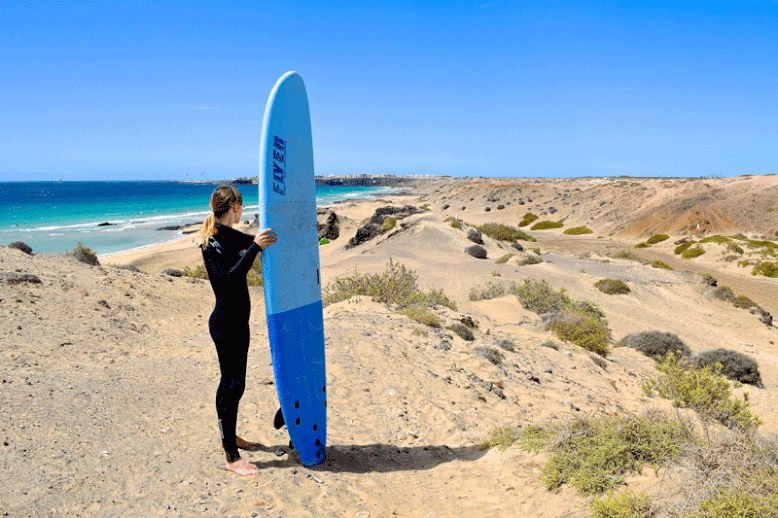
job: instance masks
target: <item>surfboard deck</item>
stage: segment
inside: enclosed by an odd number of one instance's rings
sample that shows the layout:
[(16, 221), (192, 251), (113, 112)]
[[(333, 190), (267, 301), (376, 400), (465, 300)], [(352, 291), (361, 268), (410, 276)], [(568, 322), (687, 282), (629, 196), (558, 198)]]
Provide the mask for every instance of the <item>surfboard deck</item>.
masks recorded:
[(323, 461), (326, 454), (326, 379), (322, 304), (311, 125), (307, 93), (301, 77), (295, 72), (288, 72), (279, 79), (270, 94), (264, 117), (260, 149), (259, 210), (260, 228), (273, 228), (279, 241), (262, 252), (262, 269), (269, 338), (276, 385), (283, 415), (291, 441), (305, 466), (313, 466)]

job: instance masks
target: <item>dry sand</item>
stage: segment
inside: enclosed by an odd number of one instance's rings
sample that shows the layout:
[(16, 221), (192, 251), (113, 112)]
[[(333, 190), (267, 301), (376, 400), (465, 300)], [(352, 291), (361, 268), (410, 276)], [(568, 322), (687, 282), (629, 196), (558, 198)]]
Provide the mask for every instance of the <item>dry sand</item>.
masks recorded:
[[(28, 254), (0, 247), (0, 417), (0, 516), (476, 517), (586, 517), (589, 499), (568, 488), (549, 494), (538, 478), (547, 455), (480, 447), (495, 426), (521, 427), (577, 415), (670, 408), (668, 401), (643, 397), (640, 382), (656, 374), (653, 361), (632, 350), (614, 348), (601, 367), (591, 353), (556, 339), (513, 296), (470, 302), (469, 290), (491, 282), (520, 283), (526, 278), (545, 279), (575, 298), (597, 303), (605, 312), (615, 341), (637, 331), (658, 330), (677, 334), (695, 353), (720, 346), (745, 353), (758, 360), (765, 388), (746, 387), (755, 412), (765, 421), (760, 433), (778, 433), (778, 354), (776, 330), (749, 313), (712, 297), (712, 289), (695, 272), (708, 272), (773, 313), (778, 309), (776, 279), (751, 276), (750, 269), (724, 259), (726, 246), (710, 244), (704, 256), (685, 261), (673, 254), (674, 242), (682, 237), (742, 233), (755, 238), (774, 237), (778, 225), (778, 181), (775, 176), (700, 180), (630, 179), (505, 180), (436, 178), (421, 183), (411, 195), (332, 206), (341, 220), (341, 237), (321, 247), (323, 286), (339, 276), (383, 271), (390, 258), (417, 272), (421, 286), (441, 289), (458, 304), (458, 310), (436, 309), (446, 324), (440, 329), (427, 328), (364, 296), (325, 307), (329, 408), (327, 461), (315, 468), (305, 469), (293, 454), (277, 455), (289, 438), (271, 425), (277, 407), (261, 289), (252, 287), (252, 339), (247, 384), (239, 416), (239, 434), (267, 445), (267, 451), (244, 455), (263, 470), (259, 476), (242, 478), (226, 471), (215, 422), (214, 395), (218, 380), (217, 357), (206, 326), (214, 299), (207, 281), (161, 275), (165, 268), (198, 265), (202, 260), (191, 235), (168, 245), (103, 258), (99, 268), (66, 257)], [(478, 260), (463, 252), (471, 242), (445, 219), (455, 216), (469, 224), (499, 222), (515, 225), (527, 211), (566, 223), (561, 230), (531, 231), (544, 262), (520, 267), (516, 257), (501, 265), (494, 262), (511, 249), (485, 237), (488, 259)], [(429, 211), (400, 220), (394, 231), (347, 250), (346, 243), (375, 208), (387, 205), (426, 205)], [(629, 248), (656, 232), (668, 232), (672, 239), (635, 253), (671, 264), (676, 270), (656, 269), (636, 261), (607, 259), (608, 252)], [(663, 491), (667, 479), (650, 471), (627, 479), (633, 489)], [(468, 316), (480, 324), (473, 342), (466, 342), (444, 327)], [(623, 279), (632, 293), (609, 297), (592, 286), (605, 277)], [(479, 354), (479, 347), (495, 347), (500, 339), (514, 343), (498, 367)], [(8, 284), (10, 274), (36, 274), (42, 284)], [(595, 234), (566, 237), (563, 229), (586, 224)], [(140, 273), (118, 267), (135, 264)]]

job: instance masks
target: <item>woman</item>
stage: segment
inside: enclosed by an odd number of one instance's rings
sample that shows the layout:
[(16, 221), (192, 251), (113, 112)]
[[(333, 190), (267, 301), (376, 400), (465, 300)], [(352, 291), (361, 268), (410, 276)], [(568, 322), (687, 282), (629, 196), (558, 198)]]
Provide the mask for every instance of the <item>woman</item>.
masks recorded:
[(203, 239), (202, 252), (207, 272), (216, 300), (215, 306), (209, 320), (209, 330), (217, 351), (221, 374), (221, 380), (216, 393), (216, 407), (221, 438), (226, 457), (226, 469), (244, 475), (253, 475), (259, 473), (258, 468), (240, 457), (238, 448), (250, 450), (260, 449), (261, 445), (248, 442), (236, 436), (236, 424), (239, 402), (244, 390), (250, 335), (249, 326), (250, 300), (246, 277), (258, 253), (277, 241), (277, 236), (269, 228), (252, 236), (231, 228), (240, 220), (243, 211), (241, 194), (236, 187), (226, 185), (216, 188), (210, 197), (210, 205), (213, 211), (205, 220), (202, 232)]

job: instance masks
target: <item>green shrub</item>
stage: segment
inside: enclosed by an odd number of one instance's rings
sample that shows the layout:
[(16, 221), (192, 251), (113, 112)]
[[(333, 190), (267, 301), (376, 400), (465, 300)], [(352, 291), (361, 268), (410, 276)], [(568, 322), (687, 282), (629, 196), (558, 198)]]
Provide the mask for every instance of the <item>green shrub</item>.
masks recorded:
[(694, 242), (695, 241), (688, 241), (690, 242), (683, 243), (679, 245), (674, 249), (674, 253), (675, 255), (679, 255), (683, 253), (691, 247)]
[(682, 252), (681, 257), (684, 259), (692, 259), (704, 254), (705, 250), (701, 247), (697, 246), (697, 247), (687, 249), (686, 251)]
[(605, 278), (607, 279), (602, 279), (596, 282), (594, 285), (597, 288), (602, 292), (606, 294), (626, 294), (631, 292), (630, 288), (622, 281), (617, 279)]
[(735, 299), (735, 295), (732, 289), (726, 286), (723, 286), (716, 289), (713, 294), (715, 298), (725, 301), (730, 302)]
[(471, 329), (464, 325), (459, 323), (455, 323), (448, 326), (447, 329), (451, 330), (461, 338), (466, 341), (474, 341), (475, 339), (474, 335)]
[(535, 242), (537, 240), (517, 228), (498, 223), (487, 223), (482, 225), (473, 227), (486, 235), (500, 241), (514, 242), (518, 240), (522, 240), (531, 242)]
[(456, 310), (456, 304), (445, 296), (442, 290), (421, 290), (417, 284), (418, 277), (415, 273), (399, 263), (395, 263), (390, 259), (387, 269), (382, 274), (362, 275), (355, 272), (354, 276), (343, 278), (337, 278), (323, 289), (323, 302), (325, 306), (351, 298), (359, 295), (372, 296), (376, 302), (383, 303), (396, 306), (399, 310), (415, 307), (428, 307), (440, 305)]
[(78, 242), (77, 247), (72, 250), (66, 254), (71, 256), (83, 263), (93, 266), (99, 266), (100, 263), (96, 255), (91, 248), (85, 247), (82, 242)]
[(500, 283), (493, 283), (492, 281), (488, 281), (486, 286), (482, 288), (476, 287), (472, 287), (470, 290), (469, 299), (472, 301), (484, 300), (491, 299), (503, 296), (515, 289), (515, 283), (512, 288), (506, 288), (506, 286)]
[(535, 224), (531, 227), (531, 230), (542, 230), (560, 228), (564, 226), (563, 222), (559, 221), (558, 222), (550, 221), (542, 221)]
[(182, 270), (185, 276), (193, 278), (204, 279), (208, 279), (208, 274), (206, 268), (204, 264), (200, 264), (194, 269), (192, 269), (187, 266), (185, 266)]
[(742, 255), (744, 252), (743, 248), (738, 245), (735, 243), (730, 243), (728, 246), (727, 250)]
[(497, 345), (501, 348), (508, 351), (514, 352), (515, 350), (515, 345), (512, 340), (505, 339), (501, 339), (497, 341)]
[(755, 494), (744, 489), (738, 488), (718, 492), (714, 496), (700, 504), (698, 512), (687, 515), (683, 518), (778, 518), (778, 494)]
[(520, 261), (519, 261), (518, 265), (521, 266), (538, 264), (543, 262), (542, 256), (535, 254), (537, 255), (528, 255)]
[(669, 235), (665, 234), (656, 234), (649, 237), (646, 242), (650, 245), (652, 245), (666, 240), (669, 239)]
[(531, 248), (529, 250), (533, 252), (537, 255), (539, 256), (541, 255), (541, 251), (540, 248), (536, 247)]
[(329, 244), (330, 241), (326, 238), (321, 238), (319, 241), (319, 245), (322, 245)]
[(652, 518), (654, 515), (651, 502), (648, 496), (644, 494), (637, 495), (631, 492), (624, 492), (617, 496), (613, 493), (600, 499), (595, 500), (590, 506), (592, 513), (591, 518)]
[(592, 234), (593, 232), (592, 230), (584, 226), (580, 226), (578, 227), (574, 227), (566, 229), (562, 234), (569, 235), (575, 235)]
[(386, 217), (383, 221), (380, 230), (381, 234), (387, 232), (392, 229), (396, 226), (396, 219), (393, 217)]
[(526, 279), (523, 285), (516, 287), (516, 293), (518, 298), (524, 308), (538, 314), (554, 312), (561, 312), (569, 302), (571, 300), (564, 293), (564, 287), (558, 292), (554, 291), (550, 284), (544, 280)]
[(444, 220), (444, 222), (451, 222), (450, 225), (453, 228), (457, 229), (461, 229), (463, 227), (458, 219), (451, 217), (449, 217)]
[(649, 357), (659, 361), (670, 353), (687, 358), (691, 356), (691, 350), (677, 335), (670, 333), (663, 333), (659, 331), (647, 331), (628, 335), (623, 338), (617, 343), (617, 347), (627, 347), (635, 349)]
[(511, 446), (516, 443), (519, 438), (519, 435), (515, 429), (506, 427), (498, 427), (491, 430), (490, 435), (490, 439), (482, 446), (482, 450), (494, 447), (498, 447), (502, 451), (504, 451)]
[(496, 264), (502, 264), (506, 263), (509, 259), (515, 255), (511, 253), (509, 254), (504, 255), (495, 261)]
[(650, 248), (648, 247), (652, 246), (645, 242), (641, 242), (634, 246), (634, 248), (639, 249)]
[(753, 432), (761, 424), (761, 420), (751, 412), (747, 394), (741, 399), (732, 398), (729, 381), (719, 373), (718, 367), (707, 366), (701, 369), (690, 366), (688, 370), (683, 368), (680, 361), (673, 353), (669, 353), (657, 367), (664, 375), (659, 378), (649, 380), (643, 384), (643, 391), (650, 396), (655, 393), (663, 398), (672, 400), (674, 406), (690, 408), (696, 411), (702, 419), (716, 421), (730, 428), (744, 432)]
[(575, 315), (575, 318), (571, 318), (552, 321), (548, 326), (559, 338), (575, 344), (587, 350), (605, 357), (608, 352), (608, 346), (611, 334), (607, 324), (601, 320), (593, 317), (583, 317)]
[(677, 457), (685, 444), (692, 440), (691, 431), (675, 419), (664, 413), (654, 412), (640, 416), (625, 414), (614, 416), (584, 417), (543, 428), (535, 426), (527, 428), (520, 436), (519, 443), (526, 450), (545, 449), (551, 451), (551, 457), (543, 469), (542, 480), (548, 490), (554, 490), (565, 484), (570, 484), (584, 494), (599, 494), (613, 489), (624, 482), (623, 475), (628, 472), (640, 473), (646, 463), (659, 465)]
[(642, 262), (643, 260), (642, 258), (630, 250), (625, 249), (614, 253), (610, 255), (611, 258), (618, 259), (624, 259), (638, 261)]
[(526, 213), (521, 221), (518, 225), (519, 227), (523, 227), (528, 225), (538, 219), (539, 218), (537, 215), (527, 212), (529, 213)]
[(660, 268), (670, 270), (674, 270), (670, 265), (660, 260), (654, 260), (651, 264), (652, 267), (656, 268)]
[(778, 264), (771, 262), (759, 262), (752, 271), (752, 275), (762, 275), (768, 277), (774, 278), (778, 278)]
[(749, 309), (753, 307), (758, 307), (758, 304), (745, 295), (741, 295), (736, 297), (732, 300), (733, 305), (738, 308), (745, 309)]
[(259, 256), (258, 256), (253, 263), (251, 267), (246, 276), (248, 286), (262, 287), (263, 283), (261, 265), (261, 260)]
[(433, 328), (439, 328), (441, 325), (441, 320), (439, 316), (424, 307), (413, 306), (399, 311), (399, 313), (404, 315), (415, 321)]
[(699, 242), (703, 244), (706, 243), (727, 244), (732, 242), (732, 239), (724, 236), (717, 235), (715, 236), (709, 236), (704, 238)]
[(759, 387), (763, 387), (757, 362), (748, 356), (738, 352), (721, 348), (706, 351), (699, 354), (692, 359), (692, 364), (695, 368), (700, 369), (706, 367), (718, 367), (718, 371), (727, 378), (745, 384), (750, 384)]

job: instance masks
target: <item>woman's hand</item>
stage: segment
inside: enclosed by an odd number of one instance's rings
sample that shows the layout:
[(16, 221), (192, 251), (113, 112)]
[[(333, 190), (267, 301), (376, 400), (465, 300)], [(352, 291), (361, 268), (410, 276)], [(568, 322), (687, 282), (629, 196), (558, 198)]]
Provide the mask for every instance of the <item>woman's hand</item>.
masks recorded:
[(277, 242), (277, 235), (270, 229), (266, 229), (259, 233), (255, 236), (254, 241), (260, 248), (262, 250), (273, 244)]

